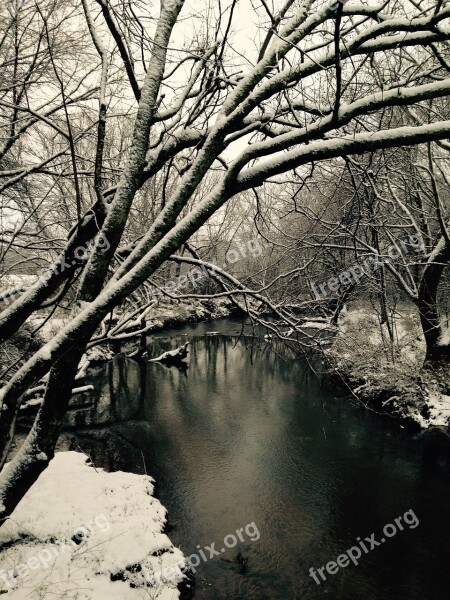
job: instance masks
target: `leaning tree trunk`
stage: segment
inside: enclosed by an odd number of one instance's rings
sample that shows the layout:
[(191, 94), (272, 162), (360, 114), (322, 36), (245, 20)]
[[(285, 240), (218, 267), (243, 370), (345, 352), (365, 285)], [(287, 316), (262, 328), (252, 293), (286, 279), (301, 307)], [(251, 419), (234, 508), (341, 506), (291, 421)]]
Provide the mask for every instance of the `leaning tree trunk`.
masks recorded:
[[(83, 274), (78, 299), (81, 304), (93, 303), (102, 290), (110, 264), (121, 239), (132, 203), (140, 182), (145, 163), (152, 125), (154, 121), (156, 104), (166, 62), (166, 54), (172, 30), (182, 6), (182, 0), (171, 3), (162, 3), (160, 16), (155, 35), (155, 42), (141, 94), (133, 131), (133, 142), (125, 168), (101, 231), (110, 244), (104, 249), (97, 239)], [(70, 352), (66, 352), (56, 361), (51, 370), (42, 405), (32, 429), (19, 452), (0, 475), (0, 523), (11, 514), (13, 510), (53, 457), (56, 444), (71, 395), (72, 387), (80, 359), (89, 340), (105, 315), (98, 309), (74, 342)], [(2, 438), (3, 446), (2, 457), (4, 460), (13, 433), (15, 418), (11, 411), (18, 411), (18, 402), (3, 402), (11, 414), (2, 415)]]
[(19, 329), (31, 314), (54, 294), (62, 284), (69, 280), (82, 265), (76, 257), (77, 249), (85, 247), (86, 243), (92, 240), (97, 234), (104, 221), (105, 215), (103, 206), (97, 201), (83, 218), (78, 228), (72, 235), (58, 261), (49, 268), (47, 276), (43, 278), (34, 286), (32, 290), (28, 290), (7, 307), (1, 306), (0, 315), (0, 343), (10, 339)]
[(426, 362), (433, 362), (450, 359), (450, 345), (440, 345), (441, 334), (442, 334), (440, 317), (437, 299), (438, 290), (444, 268), (450, 261), (450, 247), (446, 243), (444, 238), (441, 238), (433, 251), (423, 272), (419, 288), (417, 305), (419, 310), (421, 324), (426, 344)]
[(42, 405), (31, 430), (16, 456), (6, 465), (2, 474), (0, 489), (0, 524), (10, 515), (23, 497), (47, 466), (54, 455), (55, 448), (61, 429), (71, 395), (73, 381), (76, 374), (79, 361), (83, 353), (86, 344), (83, 340), (79, 346), (56, 362), (51, 370)]

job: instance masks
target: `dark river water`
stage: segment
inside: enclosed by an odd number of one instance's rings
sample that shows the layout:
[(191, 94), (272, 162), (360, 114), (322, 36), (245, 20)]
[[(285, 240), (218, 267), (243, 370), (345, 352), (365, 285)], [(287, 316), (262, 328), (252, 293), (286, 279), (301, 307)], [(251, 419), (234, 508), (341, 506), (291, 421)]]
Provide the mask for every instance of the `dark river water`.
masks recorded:
[[(96, 465), (110, 470), (147, 471), (157, 481), (157, 494), (168, 511), (171, 540), (188, 555), (215, 542), (215, 549), (222, 550), (226, 536), (234, 534), (238, 544), (197, 568), (195, 598), (203, 600), (283, 600), (306, 599), (361, 600), (447, 600), (450, 596), (450, 454), (448, 438), (441, 432), (414, 434), (401, 428), (399, 424), (362, 409), (347, 398), (335, 398), (306, 361), (289, 358), (269, 343), (238, 339), (239, 322), (226, 320), (177, 330), (153, 340), (149, 350), (152, 357), (189, 339), (191, 351), (189, 368), (185, 372), (155, 364), (119, 358), (96, 374), (95, 406), (83, 407), (81, 398), (70, 412), (62, 444), (88, 452)], [(383, 537), (383, 527), (408, 512), (403, 529), (389, 539), (333, 575), (324, 570), (325, 580), (318, 585), (308, 572), (332, 561), (373, 533), (378, 541)], [(223, 335), (207, 337), (204, 332), (218, 329)], [(235, 559), (239, 552), (247, 560), (244, 567)], [(240, 541), (235, 531), (244, 529)]]

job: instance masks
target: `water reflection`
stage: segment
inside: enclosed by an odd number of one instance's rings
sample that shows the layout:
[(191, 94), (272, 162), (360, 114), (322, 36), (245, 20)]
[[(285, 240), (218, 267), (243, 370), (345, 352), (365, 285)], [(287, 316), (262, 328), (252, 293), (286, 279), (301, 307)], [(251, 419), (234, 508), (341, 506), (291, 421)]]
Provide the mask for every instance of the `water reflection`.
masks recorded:
[[(394, 423), (357, 408), (347, 400), (333, 398), (306, 363), (281, 355), (275, 348), (259, 343), (252, 346), (236, 339), (236, 325), (227, 323), (231, 336), (206, 337), (189, 335), (191, 354), (187, 372), (156, 364), (119, 358), (98, 374), (92, 407), (72, 411), (67, 420), (70, 428), (60, 442), (63, 447), (82, 447), (100, 467), (151, 473), (157, 480), (159, 494), (175, 527), (170, 537), (189, 554), (214, 541), (220, 549), (224, 537), (254, 520), (261, 533), (261, 540), (240, 542), (236, 548), (203, 565), (198, 571), (196, 598), (207, 600), (321, 599), (438, 600), (448, 597), (448, 568), (450, 544), (444, 533), (450, 527), (449, 442), (443, 435), (411, 435)], [(309, 567), (321, 567), (353, 545), (357, 536), (368, 536), (411, 508), (421, 521), (417, 529), (404, 531), (363, 558), (359, 566), (347, 567), (318, 587), (309, 576)], [(186, 341), (179, 331), (177, 339), (156, 338), (150, 353), (153, 357)], [(243, 574), (233, 558), (240, 551), (249, 558), (247, 572)]]

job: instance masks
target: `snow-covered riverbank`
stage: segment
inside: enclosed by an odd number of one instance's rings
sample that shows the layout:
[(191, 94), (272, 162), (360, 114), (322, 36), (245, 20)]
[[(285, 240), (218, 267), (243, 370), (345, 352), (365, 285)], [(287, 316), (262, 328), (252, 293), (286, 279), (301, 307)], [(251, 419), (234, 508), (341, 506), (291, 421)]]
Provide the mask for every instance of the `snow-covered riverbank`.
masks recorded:
[(53, 597), (77, 600), (137, 600), (147, 598), (162, 600), (176, 600), (180, 598), (179, 586), (185, 576), (172, 569), (170, 577), (160, 577), (161, 573), (183, 560), (183, 555), (163, 532), (166, 521), (166, 510), (153, 495), (153, 480), (148, 476), (122, 472), (109, 473), (88, 464), (86, 455), (75, 452), (58, 453), (18, 506), (10, 518), (0, 529), (1, 562), (0, 593), (13, 600), (21, 600)]
[[(163, 299), (152, 309), (146, 320), (146, 332), (148, 336), (168, 328), (181, 326), (198, 322), (227, 317), (236, 312), (236, 307), (226, 299), (216, 299), (208, 301), (203, 301), (195, 299), (175, 301)], [(52, 317), (48, 322), (44, 316), (33, 320), (33, 325), (39, 328), (39, 333), (44, 341), (48, 341), (72, 318), (66, 314), (64, 317)], [(131, 320), (123, 330), (122, 335), (113, 336), (111, 341), (133, 342), (132, 332), (141, 328), (140, 324)], [(119, 318), (124, 321), (127, 317), (127, 313), (122, 313)], [(108, 324), (104, 326), (109, 328)]]
[(424, 368), (425, 344), (421, 331), (418, 314), (414, 312), (399, 311), (393, 322), (394, 340), (390, 340), (386, 325), (380, 325), (378, 317), (369, 307), (351, 309), (342, 313), (337, 332), (332, 345), (325, 351), (335, 373), (348, 387), (354, 396), (370, 408), (401, 420), (406, 424), (421, 428), (436, 427), (448, 427), (450, 418), (450, 371), (442, 366), (434, 369)]

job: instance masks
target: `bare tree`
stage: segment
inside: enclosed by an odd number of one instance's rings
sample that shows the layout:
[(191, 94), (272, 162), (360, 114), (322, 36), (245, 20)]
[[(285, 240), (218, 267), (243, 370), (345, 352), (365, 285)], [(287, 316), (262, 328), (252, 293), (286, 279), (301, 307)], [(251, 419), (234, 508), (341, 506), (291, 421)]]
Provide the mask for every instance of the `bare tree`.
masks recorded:
[[(267, 185), (278, 185), (294, 176), (307, 175), (312, 164), (380, 150), (444, 140), (450, 136), (450, 121), (438, 112), (428, 111), (424, 119), (420, 109), (432, 100), (447, 96), (450, 90), (444, 43), (448, 40), (450, 7), (437, 0), (423, 2), (388, 0), (375, 6), (359, 1), (344, 3), (287, 0), (272, 10), (266, 3), (253, 11), (256, 47), (243, 56), (233, 30), (237, 26), (239, 7), (235, 0), (225, 6), (212, 3), (199, 27), (185, 27), (189, 16), (182, 0), (161, 0), (159, 15), (139, 3), (68, 1), (60, 6), (77, 16), (81, 48), (74, 56), (58, 59), (58, 35), (65, 34), (59, 5), (26, 5), (14, 12), (2, 32), (4, 48), (3, 71), (10, 69), (12, 61), (25, 66), (18, 88), (29, 87), (28, 78), (43, 52), (50, 82), (41, 81), (38, 86), (55, 90), (53, 102), (40, 105), (37, 93), (16, 94), (16, 84), (7, 85), (2, 127), (7, 133), (5, 159), (28, 136), (34, 140), (50, 130), (61, 147), (57, 151), (47, 146), (43, 160), (18, 151), (7, 172), (2, 172), (2, 192), (29, 180), (45, 187), (45, 179), (70, 174), (72, 197), (66, 206), (72, 222), (68, 238), (47, 276), (5, 308), (0, 317), (0, 339), (8, 339), (56, 293), (65, 294), (75, 286), (77, 297), (72, 319), (52, 340), (32, 355), (1, 389), (0, 433), (2, 465), (7, 457), (22, 396), (33, 385), (47, 375), (44, 399), (32, 429), (21, 449), (0, 475), (0, 518), (6, 518), (51, 459), (69, 400), (79, 360), (103, 319), (181, 249), (212, 216), (235, 195)], [(136, 200), (145, 197), (145, 185), (160, 179), (164, 193), (154, 195), (147, 229), (134, 239), (128, 227)], [(12, 31), (27, 13), (38, 23), (38, 37), (23, 54)], [(133, 111), (133, 123), (120, 142), (112, 133), (108, 115), (120, 106), (126, 115)], [(417, 109), (418, 123), (406, 125), (388, 117), (398, 107)], [(114, 138), (122, 152), (119, 174), (106, 156)], [(87, 260), (77, 260), (77, 249), (93, 238), (95, 242)], [(418, 68), (413, 58), (418, 47), (426, 58)], [(204, 182), (214, 171), (214, 185), (205, 191)], [(232, 282), (242, 296), (249, 292), (237, 282)], [(86, 137), (94, 135), (96, 144), (81, 144)], [(82, 64), (81, 76), (67, 66)], [(92, 120), (93, 96), (97, 98), (96, 118)], [(381, 71), (378, 64), (394, 65)], [(82, 146), (89, 154), (80, 157)]]

